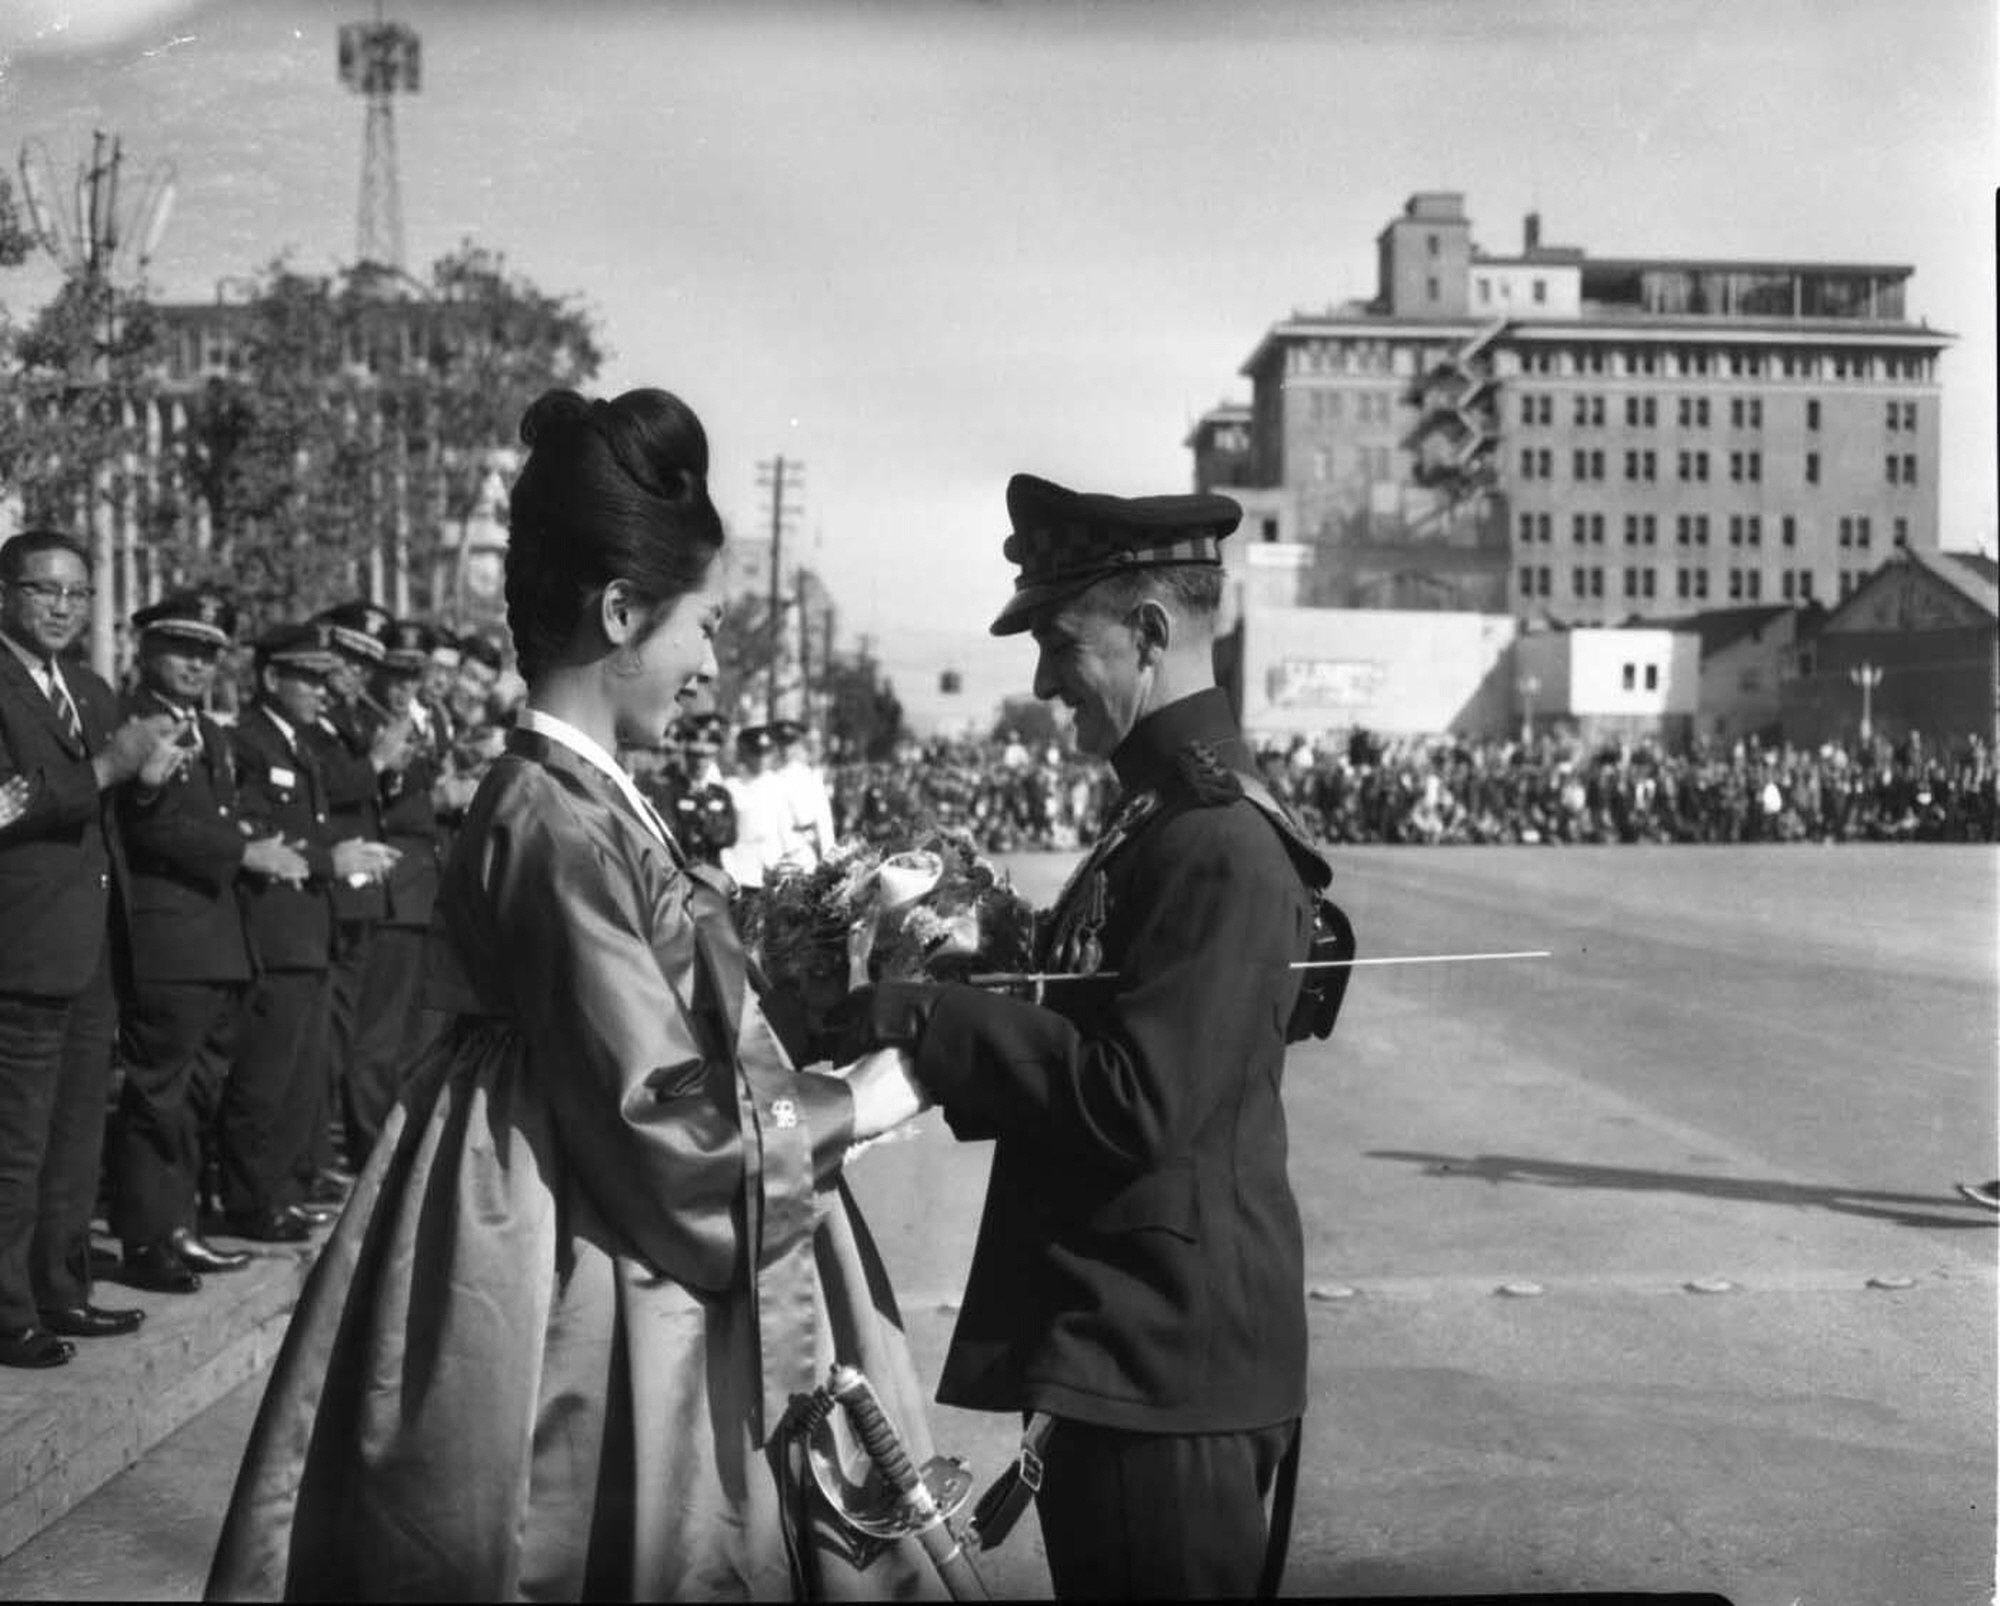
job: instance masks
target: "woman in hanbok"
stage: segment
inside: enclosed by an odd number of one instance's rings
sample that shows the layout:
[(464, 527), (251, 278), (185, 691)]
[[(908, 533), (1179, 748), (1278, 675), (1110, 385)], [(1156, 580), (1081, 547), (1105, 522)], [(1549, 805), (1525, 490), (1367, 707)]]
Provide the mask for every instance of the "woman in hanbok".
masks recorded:
[(511, 494), (505, 597), (528, 704), (472, 803), (446, 873), (427, 947), (426, 1004), (445, 1015), (307, 1284), (278, 1358), (238, 1478), (208, 1585), (211, 1598), (703, 1599), (942, 1594), (916, 1543), (857, 1547), (802, 1477), (787, 1425), (836, 1361), (861, 1369), (920, 1464), (930, 1453), (920, 1393), (884, 1271), (840, 1177), (848, 1148), (917, 1114), (922, 1102), (899, 1056), (871, 1056), (842, 1076), (797, 1072), (765, 1018), (727, 910), (728, 883), (688, 857), (610, 756), (622, 742), (658, 742), (694, 686), (713, 674), (721, 523), (706, 493), (707, 441), (694, 414), (666, 392), (641, 389), (607, 402), (551, 391), (522, 420), (529, 455)]

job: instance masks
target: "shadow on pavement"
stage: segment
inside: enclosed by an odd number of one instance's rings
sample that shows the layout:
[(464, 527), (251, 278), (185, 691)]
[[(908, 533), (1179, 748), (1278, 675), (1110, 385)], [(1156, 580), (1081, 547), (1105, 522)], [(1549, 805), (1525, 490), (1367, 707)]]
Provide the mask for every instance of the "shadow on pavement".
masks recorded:
[(1584, 1164), (1499, 1154), (1460, 1156), (1421, 1151), (1370, 1150), (1366, 1157), (1421, 1165), (1427, 1175), (1499, 1183), (1521, 1183), (1560, 1188), (1589, 1188), (1636, 1192), (1672, 1192), (1704, 1197), (1817, 1208), (1915, 1227), (1951, 1229), (1993, 1229), (2000, 1220), (1990, 1209), (1947, 1195), (1895, 1193), (1761, 1179), (1745, 1179)]

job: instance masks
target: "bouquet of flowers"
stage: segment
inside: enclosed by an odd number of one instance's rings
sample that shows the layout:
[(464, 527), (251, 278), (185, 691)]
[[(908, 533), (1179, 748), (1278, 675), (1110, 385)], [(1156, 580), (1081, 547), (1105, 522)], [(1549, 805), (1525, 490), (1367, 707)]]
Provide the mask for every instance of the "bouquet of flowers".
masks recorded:
[(962, 980), (984, 972), (1017, 972), (1031, 968), (1035, 932), (1033, 908), (963, 832), (936, 828), (901, 848), (845, 841), (814, 869), (774, 872), (746, 922), (745, 944), (756, 956), (771, 992), (799, 1007), (815, 1025), (853, 988), (886, 979)]

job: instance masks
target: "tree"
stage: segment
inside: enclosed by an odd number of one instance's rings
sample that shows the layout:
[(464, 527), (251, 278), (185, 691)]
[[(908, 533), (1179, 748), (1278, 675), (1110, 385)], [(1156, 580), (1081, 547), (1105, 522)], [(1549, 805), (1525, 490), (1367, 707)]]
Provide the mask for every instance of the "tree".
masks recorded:
[(877, 761), (890, 759), (906, 734), (903, 708), (891, 684), (870, 653), (832, 656), (825, 685), (828, 713), (829, 748), (844, 758)]
[(1053, 710), (1053, 705), (1028, 696), (1011, 696), (1004, 700), (992, 731), (993, 739), (1004, 740), (1011, 734), (1029, 747), (1040, 749), (1052, 745), (1064, 745), (1064, 737)]

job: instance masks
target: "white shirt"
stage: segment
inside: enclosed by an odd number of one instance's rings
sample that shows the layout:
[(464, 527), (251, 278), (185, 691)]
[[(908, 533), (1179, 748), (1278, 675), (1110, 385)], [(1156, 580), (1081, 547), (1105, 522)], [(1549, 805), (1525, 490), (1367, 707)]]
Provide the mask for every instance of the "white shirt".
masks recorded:
[(80, 710), (60, 672), (57, 659), (52, 658), (44, 659), (31, 652), (4, 632), (0, 632), (0, 637), (28, 670), (36, 684), (51, 701), (59, 707), (66, 701), (72, 709), (77, 709), (80, 724)]
[(590, 736), (557, 716), (529, 707), (523, 707), (516, 718), (517, 728), (535, 733), (568, 750), (611, 780), (639, 817), (664, 844), (671, 845), (673, 840), (665, 821), (606, 750)]

